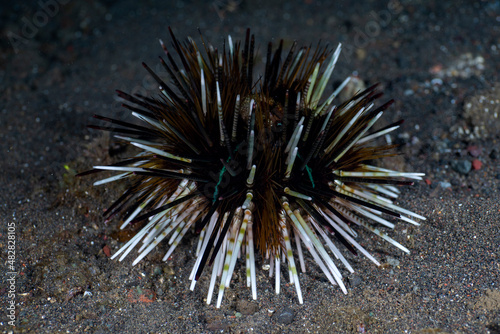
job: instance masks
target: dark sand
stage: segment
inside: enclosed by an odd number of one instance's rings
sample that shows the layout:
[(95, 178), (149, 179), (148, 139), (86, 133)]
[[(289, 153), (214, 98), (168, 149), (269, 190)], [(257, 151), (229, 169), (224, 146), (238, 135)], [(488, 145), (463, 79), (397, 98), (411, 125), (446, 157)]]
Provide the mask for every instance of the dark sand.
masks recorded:
[[(244, 0), (234, 7), (219, 4), (219, 15), (210, 1), (149, 1), (140, 6), (134, 1), (66, 1), (44, 17), (41, 0), (15, 5), (2, 4), (0, 11), (0, 186), (2, 272), (7, 272), (8, 223), (16, 226), (15, 329), (7, 324), (10, 285), (2, 279), (0, 327), (3, 332), (34, 333), (145, 333), (364, 333), (500, 333), (499, 194), (500, 187), (499, 146), (500, 120), (493, 115), (500, 112), (500, 88), (491, 91), (500, 81), (500, 1), (331, 1), (309, 0), (280, 2)], [(168, 264), (160, 261), (166, 248), (161, 247), (134, 268), (130, 259), (121, 264), (110, 260), (105, 252), (119, 249), (118, 220), (105, 225), (100, 214), (120, 194), (120, 185), (92, 188), (93, 178), (76, 179), (73, 173), (116, 160), (124, 149), (98, 132), (86, 128), (94, 112), (119, 118), (127, 115), (114, 95), (114, 89), (150, 93), (155, 89), (140, 61), (156, 66), (161, 50), (157, 38), (169, 40), (167, 26), (172, 26), (179, 38), (189, 35), (198, 38), (197, 26), (215, 46), (230, 33), (234, 40), (244, 38), (245, 29), (250, 26), (262, 53), (269, 41), (315, 45), (319, 39), (334, 46), (341, 41), (345, 47), (333, 76), (337, 83), (355, 71), (367, 85), (381, 81), (387, 98), (397, 99), (381, 124), (405, 118), (405, 124), (393, 138), (404, 155), (390, 162), (397, 169), (425, 172), (427, 180), (405, 190), (397, 203), (428, 218), (419, 228), (400, 223), (390, 235), (411, 249), (408, 256), (365, 232), (360, 235), (361, 243), (384, 264), (378, 268), (363, 258), (349, 258), (357, 273), (350, 275), (345, 270), (348, 295), (330, 285), (319, 269), (308, 260), (308, 272), (300, 275), (305, 302), (299, 306), (293, 286), (285, 286), (277, 296), (265, 271), (258, 270), (258, 300), (253, 302), (240, 274), (235, 278), (220, 310), (204, 302), (208, 281), (205, 276), (190, 293), (188, 275), (194, 261), (195, 238), (185, 241)]]

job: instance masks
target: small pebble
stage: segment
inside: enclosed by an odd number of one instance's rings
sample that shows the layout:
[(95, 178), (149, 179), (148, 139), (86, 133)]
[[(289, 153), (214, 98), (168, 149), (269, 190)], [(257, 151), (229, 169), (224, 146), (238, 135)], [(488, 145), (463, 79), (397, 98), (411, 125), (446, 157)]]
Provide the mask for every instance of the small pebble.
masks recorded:
[(238, 300), (236, 306), (236, 310), (240, 313), (244, 315), (251, 315), (257, 312), (258, 312), (259, 308), (257, 304), (253, 302), (251, 302), (244, 300)]
[(467, 147), (467, 150), (469, 154), (473, 157), (477, 157), (482, 154), (482, 149), (480, 147), (472, 145), (472, 146)]
[(160, 266), (155, 266), (153, 269), (153, 275), (161, 275), (163, 271), (162, 267)]
[(294, 319), (295, 314), (294, 314), (293, 310), (287, 307), (287, 308), (280, 310), (275, 313), (276, 321), (281, 324), (291, 324)]
[(360, 276), (355, 274), (348, 278), (349, 285), (352, 287), (355, 287), (361, 284), (362, 280)]
[(111, 251), (109, 247), (110, 246), (105, 245), (102, 249), (104, 253), (107, 257), (110, 257), (111, 255)]
[(388, 256), (386, 259), (388, 264), (394, 267), (399, 266), (400, 262), (400, 261), (394, 258)]
[(472, 167), (472, 163), (470, 161), (466, 160), (453, 160), (450, 165), (453, 170), (461, 174), (468, 174)]
[(472, 162), (472, 167), (474, 170), (478, 170), (481, 169), (482, 165), (482, 162), (480, 160), (476, 159), (475, 158)]
[(451, 183), (449, 182), (439, 182), (439, 184), (442, 189), (446, 189), (451, 187)]

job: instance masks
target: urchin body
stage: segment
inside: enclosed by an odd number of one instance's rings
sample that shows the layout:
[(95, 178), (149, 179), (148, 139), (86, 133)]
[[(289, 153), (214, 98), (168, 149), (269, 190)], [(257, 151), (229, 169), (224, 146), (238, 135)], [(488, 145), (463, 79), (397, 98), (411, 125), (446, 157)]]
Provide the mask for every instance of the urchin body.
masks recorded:
[(345, 80), (329, 97), (322, 98), (340, 53), (341, 45), (333, 52), (327, 48), (297, 48), (295, 43), (285, 54), (282, 42), (275, 51), (269, 42), (264, 74), (254, 78), (254, 36), (248, 32), (244, 44), (228, 41), (221, 52), (204, 41), (201, 50), (191, 38), (183, 44), (171, 34), (176, 59), (161, 42), (167, 58), (160, 61), (169, 75), (167, 84), (146, 65), (142, 64), (158, 83), (160, 94), (156, 97), (131, 96), (119, 90), (118, 95), (126, 100), (124, 106), (145, 124), (138, 125), (100, 116), (94, 117), (112, 123), (111, 127), (93, 126), (99, 129), (112, 131), (121, 139), (143, 150), (134, 157), (109, 166), (95, 166), (91, 172), (108, 170), (120, 173), (95, 183), (100, 184), (123, 179), (131, 180), (131, 187), (106, 211), (105, 216), (124, 214), (123, 228), (132, 223), (143, 224), (142, 229), (112, 257), (125, 258), (136, 246), (140, 246), (135, 265), (161, 242), (171, 245), (163, 259), (168, 259), (188, 230), (193, 229), (200, 234), (195, 263), (190, 276), (192, 289), (208, 263), (212, 271), (207, 300), (210, 304), (217, 281), (219, 287), (217, 304), (220, 308), (225, 288), (229, 286), (238, 257), (246, 256), (247, 279), (253, 298), (257, 299), (255, 254), (258, 250), (270, 265), (270, 273), (275, 276), (277, 294), (280, 288), (280, 265), (285, 262), (301, 304), (302, 298), (295, 259), (299, 259), (301, 270), (305, 271), (302, 247), (306, 248), (332, 284), (338, 284), (346, 294), (341, 274), (332, 259), (331, 253), (352, 272), (352, 268), (337, 247), (340, 243), (355, 254), (361, 252), (378, 265), (378, 261), (354, 240), (357, 234), (352, 227), (361, 226), (376, 234), (405, 252), (409, 251), (377, 228), (378, 224), (393, 228), (388, 216), (415, 224), (424, 217), (392, 204), (398, 193), (398, 186), (412, 184), (412, 179), (420, 179), (422, 173), (405, 173), (381, 168), (370, 164), (374, 160), (393, 155), (393, 146), (372, 144), (375, 139), (397, 129), (401, 121), (375, 131), (372, 127), (392, 101), (377, 107), (375, 103), (381, 95), (374, 86), (335, 106), (332, 102), (349, 80)]

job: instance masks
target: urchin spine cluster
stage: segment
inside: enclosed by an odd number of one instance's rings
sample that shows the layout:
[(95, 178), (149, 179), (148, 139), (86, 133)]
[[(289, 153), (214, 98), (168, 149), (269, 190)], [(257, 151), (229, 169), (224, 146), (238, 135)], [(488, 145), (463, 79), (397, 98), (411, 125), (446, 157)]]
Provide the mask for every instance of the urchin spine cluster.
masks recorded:
[(123, 260), (136, 246), (140, 246), (134, 266), (166, 238), (169, 247), (163, 259), (167, 261), (190, 228), (199, 233), (196, 260), (189, 278), (193, 289), (207, 263), (213, 266), (206, 303), (210, 304), (219, 277), (218, 308), (221, 304), (225, 288), (229, 287), (238, 258), (245, 257), (247, 286), (251, 287), (253, 300), (257, 298), (255, 255), (257, 248), (268, 263), (270, 277), (275, 276), (276, 294), (280, 291), (282, 262), (287, 264), (290, 282), (295, 285), (299, 302), (303, 302), (294, 255), (298, 258), (301, 270), (305, 272), (303, 245), (332, 284), (337, 285), (346, 293), (341, 273), (332, 259), (332, 254), (352, 273), (352, 268), (331, 238), (342, 244), (355, 254), (359, 251), (377, 265), (378, 261), (357, 242), (353, 225), (362, 226), (409, 254), (409, 250), (378, 229), (377, 225), (393, 228), (394, 224), (385, 218), (392, 217), (417, 225), (423, 217), (393, 204), (399, 193), (397, 186), (413, 184), (412, 179), (421, 179), (422, 173), (404, 173), (371, 165), (370, 161), (393, 155), (391, 145), (369, 145), (376, 139), (398, 128), (401, 122), (369, 132), (392, 101), (375, 108), (374, 101), (382, 95), (373, 86), (338, 105), (331, 104), (350, 79), (345, 80), (333, 93), (320, 103), (340, 53), (341, 45), (333, 52), (325, 48), (297, 48), (295, 42), (283, 60), (283, 41), (275, 52), (269, 42), (264, 75), (254, 81), (254, 36), (247, 33), (244, 44), (232, 42), (230, 36), (222, 52), (203, 40), (203, 50), (190, 38), (184, 43), (179, 42), (170, 30), (174, 49), (181, 67), (161, 41), (168, 61), (159, 58), (171, 81), (167, 84), (144, 63), (147, 70), (159, 84), (159, 97), (134, 96), (118, 91), (119, 96), (128, 102), (124, 104), (143, 125), (95, 115), (113, 126), (91, 126), (116, 133), (115, 137), (141, 149), (136, 156), (108, 166), (97, 166), (82, 175), (100, 171), (112, 171), (120, 174), (97, 181), (94, 186), (124, 179), (131, 181), (130, 188), (104, 212), (109, 219), (119, 212), (125, 216), (121, 229), (131, 224), (145, 224), (113, 257)]

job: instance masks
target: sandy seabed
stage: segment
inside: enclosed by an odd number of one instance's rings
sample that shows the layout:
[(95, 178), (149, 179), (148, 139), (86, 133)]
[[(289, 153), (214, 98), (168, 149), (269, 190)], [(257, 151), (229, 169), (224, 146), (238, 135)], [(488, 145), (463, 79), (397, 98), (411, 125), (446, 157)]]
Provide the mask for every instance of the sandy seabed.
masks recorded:
[[(0, 84), (0, 196), (2, 272), (0, 327), (3, 332), (28, 333), (147, 333), (500, 333), (500, 218), (499, 120), (494, 112), (500, 113), (500, 3), (496, 1), (259, 1), (151, 1), (140, 5), (133, 1), (91, 1), (45, 0), (1, 5)], [(393, 139), (402, 155), (388, 162), (403, 170), (426, 172), (426, 181), (404, 190), (397, 204), (428, 217), (419, 227), (400, 224), (389, 234), (412, 250), (408, 256), (367, 233), (360, 233), (360, 242), (383, 264), (378, 268), (364, 258), (349, 257), (356, 273), (344, 272), (348, 295), (331, 285), (308, 257), (308, 272), (299, 274), (305, 303), (299, 305), (293, 285), (283, 286), (280, 296), (274, 294), (274, 282), (264, 270), (257, 270), (258, 300), (253, 301), (246, 286), (241, 264), (220, 310), (205, 302), (208, 279), (200, 279), (194, 292), (189, 291), (189, 273), (194, 262), (195, 236), (184, 241), (168, 263), (160, 262), (166, 247), (160, 247), (137, 266), (131, 266), (132, 258), (121, 263), (108, 259), (130, 235), (119, 231), (117, 219), (105, 224), (100, 214), (121, 193), (120, 185), (92, 188), (92, 179), (74, 178), (75, 172), (100, 164), (115, 162), (125, 149), (105, 135), (87, 128), (94, 113), (123, 118), (126, 114), (113, 90), (148, 93), (155, 89), (141, 62), (155, 64), (162, 51), (157, 39), (169, 40), (167, 27), (171, 26), (180, 40), (188, 35), (198, 39), (198, 27), (214, 45), (222, 45), (223, 38), (243, 39), (248, 26), (255, 35), (261, 60), (268, 41), (283, 39), (286, 47), (296, 39), (300, 45), (343, 43), (343, 50), (332, 79), (335, 85), (355, 73), (367, 86), (380, 81), (386, 97), (397, 100), (385, 117), (388, 124), (404, 117), (405, 123)], [(8, 253), (10, 241), (15, 241), (15, 253)]]

